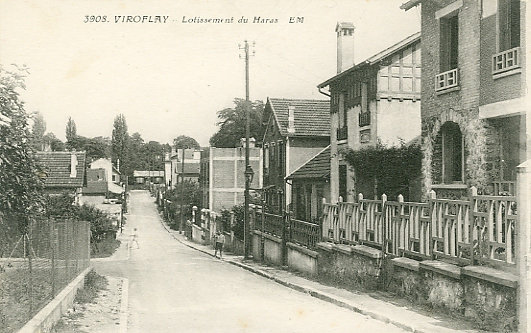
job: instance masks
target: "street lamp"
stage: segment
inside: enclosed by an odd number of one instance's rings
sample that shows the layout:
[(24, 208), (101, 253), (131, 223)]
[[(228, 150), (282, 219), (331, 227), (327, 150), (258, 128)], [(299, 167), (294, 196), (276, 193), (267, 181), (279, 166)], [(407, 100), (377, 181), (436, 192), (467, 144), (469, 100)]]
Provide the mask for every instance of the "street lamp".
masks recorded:
[(254, 172), (251, 166), (248, 163), (244, 172), (245, 178), (245, 190), (244, 194), (245, 198), (244, 223), (244, 258), (248, 259), (249, 255), (249, 227), (250, 229), (249, 220), (249, 206), (250, 196), (249, 192), (250, 188), (250, 184), (251, 184), (254, 176)]

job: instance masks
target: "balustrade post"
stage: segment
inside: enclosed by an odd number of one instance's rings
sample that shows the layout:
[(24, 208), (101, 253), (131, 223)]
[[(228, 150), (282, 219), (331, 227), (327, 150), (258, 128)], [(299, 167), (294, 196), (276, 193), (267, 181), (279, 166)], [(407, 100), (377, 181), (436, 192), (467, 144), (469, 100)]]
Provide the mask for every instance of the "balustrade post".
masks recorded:
[(528, 160), (517, 167), (517, 222), (515, 228), (516, 266), (518, 275), (517, 298), (517, 304), (518, 332), (531, 332), (531, 274), (530, 270), (531, 262), (531, 175), (531, 160)]
[(429, 249), (431, 258), (434, 259), (433, 242), (433, 228), (435, 228), (434, 218), (435, 219), (436, 218), (434, 208), (434, 203), (431, 201), (436, 199), (436, 193), (434, 190), (430, 190), (428, 194), (428, 209), (430, 225), (428, 228), (429, 236), (428, 235), (429, 243)]
[(384, 192), (381, 197), (382, 204), (381, 205), (381, 224), (382, 224), (378, 231), (381, 232), (380, 239), (382, 243), (382, 257), (384, 257), (387, 251), (387, 234), (386, 236), (387, 230), (387, 225), (386, 208), (387, 196)]

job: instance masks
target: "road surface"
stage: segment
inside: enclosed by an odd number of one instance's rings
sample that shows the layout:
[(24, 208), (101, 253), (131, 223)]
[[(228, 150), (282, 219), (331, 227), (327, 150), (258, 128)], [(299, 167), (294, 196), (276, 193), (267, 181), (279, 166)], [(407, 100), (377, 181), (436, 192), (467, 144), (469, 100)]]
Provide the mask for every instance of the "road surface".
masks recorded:
[(153, 198), (145, 191), (132, 191), (126, 232), (130, 232), (134, 227), (138, 228), (140, 249), (136, 249), (134, 245), (129, 258), (95, 261), (93, 265), (99, 274), (129, 278), (129, 303), (128, 332), (305, 332), (404, 332), (393, 325), (387, 324), (339, 307), (293, 290), (262, 277), (188, 247), (173, 238), (162, 226), (157, 213)]

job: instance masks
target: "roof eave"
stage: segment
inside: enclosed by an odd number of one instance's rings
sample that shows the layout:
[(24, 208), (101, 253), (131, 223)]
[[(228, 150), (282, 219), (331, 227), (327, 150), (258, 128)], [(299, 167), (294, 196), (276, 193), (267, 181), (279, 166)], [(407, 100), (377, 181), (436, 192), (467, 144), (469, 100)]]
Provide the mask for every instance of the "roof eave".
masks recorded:
[(363, 62), (358, 64), (338, 74), (317, 86), (319, 88), (323, 88), (329, 85), (334, 81), (345, 76), (358, 69), (365, 65), (370, 65), (370, 63), (366, 61)]
[(422, 0), (410, 0), (400, 6), (400, 9), (402, 9), (406, 11), (420, 4), (421, 4)]

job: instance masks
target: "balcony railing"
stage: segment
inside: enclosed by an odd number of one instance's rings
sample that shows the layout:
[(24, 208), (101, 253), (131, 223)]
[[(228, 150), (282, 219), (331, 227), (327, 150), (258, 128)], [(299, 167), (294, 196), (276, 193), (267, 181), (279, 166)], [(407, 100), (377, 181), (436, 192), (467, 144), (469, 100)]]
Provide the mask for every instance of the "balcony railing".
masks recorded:
[(457, 68), (449, 71), (444, 72), (437, 75), (436, 76), (436, 91), (440, 91), (454, 87), (458, 87), (458, 70)]
[(346, 140), (348, 136), (348, 127), (346, 126), (342, 127), (337, 129), (337, 140)]
[(370, 125), (371, 121), (371, 116), (370, 112), (361, 112), (359, 115), (359, 126), (361, 127)]
[(520, 46), (512, 49), (507, 50), (494, 55), (492, 65), (493, 63), (492, 72), (493, 75), (508, 71), (516, 68), (520, 68), (520, 58), (519, 60), (520, 52)]

